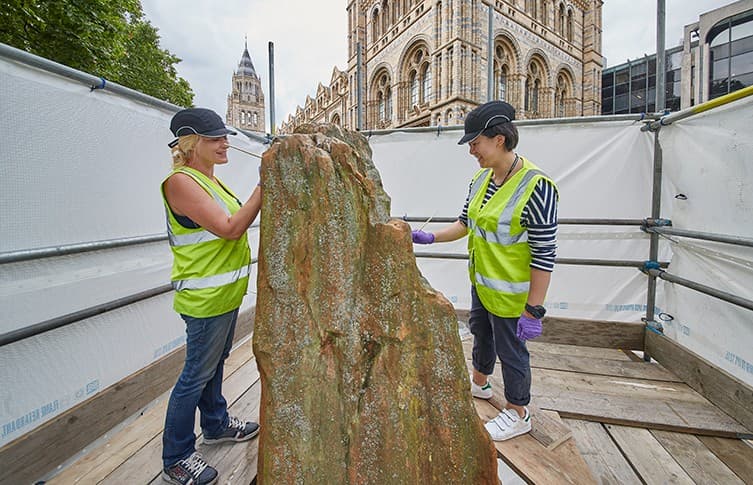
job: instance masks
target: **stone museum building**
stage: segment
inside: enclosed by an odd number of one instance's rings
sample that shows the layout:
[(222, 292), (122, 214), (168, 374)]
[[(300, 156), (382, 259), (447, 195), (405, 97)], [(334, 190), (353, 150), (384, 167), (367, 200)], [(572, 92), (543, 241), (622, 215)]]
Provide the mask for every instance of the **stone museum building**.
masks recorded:
[[(332, 122), (350, 129), (359, 128), (357, 71), (359, 58), (361, 63), (361, 130), (462, 124), (466, 113), (489, 99), (487, 81), (488, 57), (493, 64), (491, 99), (505, 100), (515, 106), (519, 119), (597, 115), (601, 113), (601, 0), (494, 0), (490, 3), (480, 0), (350, 0), (348, 4), (348, 68), (344, 71), (334, 67), (328, 86), (319, 82), (314, 98), (310, 96), (282, 124), (280, 132), (285, 133), (306, 122)], [(491, 9), (492, 49), (488, 46)]]

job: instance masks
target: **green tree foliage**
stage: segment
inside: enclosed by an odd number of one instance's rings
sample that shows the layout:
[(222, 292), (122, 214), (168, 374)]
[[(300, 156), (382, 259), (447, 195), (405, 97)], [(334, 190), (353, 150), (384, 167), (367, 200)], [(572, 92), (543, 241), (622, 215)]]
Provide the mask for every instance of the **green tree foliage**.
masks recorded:
[(0, 41), (7, 44), (117, 83), (181, 106), (191, 106), (193, 102), (193, 93), (188, 82), (178, 76), (174, 65), (181, 60), (168, 51), (160, 48), (158, 31), (144, 16), (140, 0), (0, 0)]

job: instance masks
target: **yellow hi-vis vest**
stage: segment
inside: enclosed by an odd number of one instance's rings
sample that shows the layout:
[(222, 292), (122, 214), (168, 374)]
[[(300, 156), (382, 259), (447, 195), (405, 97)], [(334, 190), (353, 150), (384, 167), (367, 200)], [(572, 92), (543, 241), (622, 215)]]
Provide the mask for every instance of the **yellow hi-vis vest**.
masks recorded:
[(529, 291), (531, 254), (528, 245), (527, 229), (520, 224), (521, 215), (539, 180), (543, 178), (554, 184), (541, 170), (525, 158), (520, 157), (523, 167), (495, 192), (483, 207), (481, 207), (492, 173), (492, 169), (482, 169), (474, 176), (469, 196), (468, 215), (468, 234), (469, 276), (479, 298), (488, 312), (501, 317), (518, 318), (523, 312)]
[(239, 307), (247, 290), (250, 266), (250, 250), (246, 232), (237, 240), (229, 240), (221, 238), (203, 228), (187, 228), (179, 224), (168, 204), (164, 194), (164, 182), (175, 173), (183, 173), (194, 179), (216, 202), (229, 217), (241, 208), (235, 196), (223, 184), (219, 185), (197, 170), (187, 167), (181, 167), (172, 171), (162, 183), (161, 190), (166, 212), (169, 242), (174, 256), (171, 277), (173, 287), (176, 291), (173, 306), (178, 313), (198, 318), (208, 318), (226, 313)]

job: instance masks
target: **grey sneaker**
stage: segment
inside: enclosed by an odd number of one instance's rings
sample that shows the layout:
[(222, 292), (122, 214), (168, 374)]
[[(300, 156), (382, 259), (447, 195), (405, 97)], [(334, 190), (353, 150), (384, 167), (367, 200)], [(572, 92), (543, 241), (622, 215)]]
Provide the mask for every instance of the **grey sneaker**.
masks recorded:
[(164, 468), (161, 475), (163, 480), (169, 483), (177, 485), (208, 485), (213, 483), (217, 480), (218, 474), (216, 470), (205, 462), (199, 453), (195, 452), (193, 454), (168, 468)]
[(210, 437), (205, 435), (203, 441), (206, 444), (213, 444), (230, 441), (237, 442), (247, 441), (255, 437), (259, 432), (259, 425), (254, 422), (241, 422), (238, 418), (230, 416), (229, 419), (228, 425), (224, 431), (219, 436)]

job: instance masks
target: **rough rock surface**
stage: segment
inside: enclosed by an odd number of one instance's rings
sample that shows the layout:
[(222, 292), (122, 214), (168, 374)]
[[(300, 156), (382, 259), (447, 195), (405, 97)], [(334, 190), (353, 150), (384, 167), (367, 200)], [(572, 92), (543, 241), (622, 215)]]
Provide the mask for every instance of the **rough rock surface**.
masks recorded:
[(332, 125), (306, 125), (295, 134), (275, 141), (262, 160), (263, 193), (257, 307), (253, 345), (261, 375), (261, 395), (258, 484), (497, 484), (495, 450), (474, 409), (455, 314), (448, 300), (429, 286), (416, 267), (408, 224), (389, 218), (390, 202), (371, 159), (371, 151), (364, 136)]

